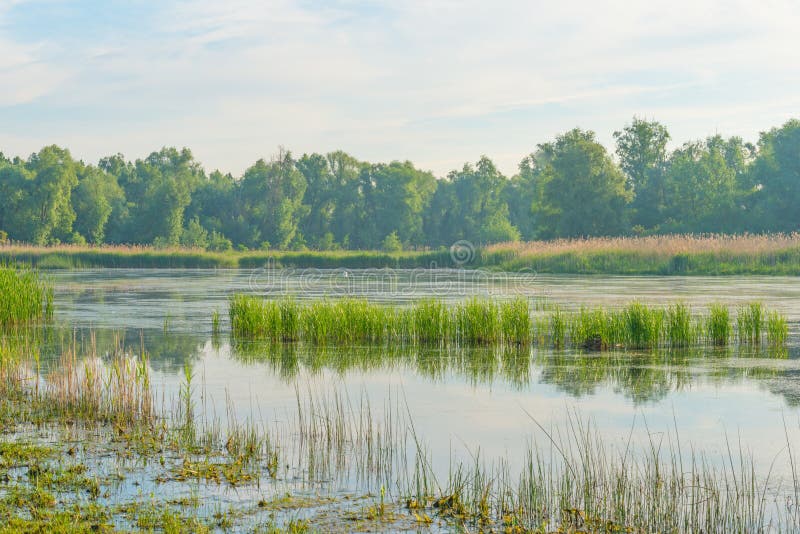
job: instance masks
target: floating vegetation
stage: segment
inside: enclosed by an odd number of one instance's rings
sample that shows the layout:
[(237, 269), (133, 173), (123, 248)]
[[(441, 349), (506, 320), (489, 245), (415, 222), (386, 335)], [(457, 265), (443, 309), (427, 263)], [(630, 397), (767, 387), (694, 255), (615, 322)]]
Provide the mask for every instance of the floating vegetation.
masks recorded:
[(33, 324), (39, 321), (52, 317), (53, 289), (37, 272), (28, 269), (0, 265), (0, 328), (15, 327)]
[(788, 329), (785, 316), (774, 311), (768, 313), (761, 303), (752, 303), (738, 309), (735, 338), (729, 309), (721, 304), (712, 304), (706, 313), (693, 314), (687, 305), (680, 303), (664, 308), (649, 306), (636, 300), (619, 309), (581, 307), (577, 312), (567, 312), (557, 307), (548, 312), (538, 313), (524, 297), (502, 301), (474, 298), (453, 304), (427, 299), (406, 307), (371, 303), (362, 299), (347, 299), (301, 303), (288, 299), (271, 300), (238, 294), (230, 299), (230, 316), (232, 333), (235, 339), (257, 339), (279, 342), (301, 341), (319, 345), (331, 344), (340, 345), (402, 343), (426, 345), (503, 346), (541, 345), (557, 348), (579, 348), (588, 350), (678, 348), (702, 345), (726, 346), (736, 339), (740, 344), (759, 345), (765, 340), (774, 347), (786, 344)]

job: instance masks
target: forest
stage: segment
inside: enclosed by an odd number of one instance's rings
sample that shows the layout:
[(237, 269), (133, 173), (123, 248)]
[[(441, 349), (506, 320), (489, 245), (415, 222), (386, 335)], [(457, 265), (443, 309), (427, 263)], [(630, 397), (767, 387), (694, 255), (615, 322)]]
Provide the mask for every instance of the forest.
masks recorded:
[(668, 129), (657, 121), (635, 118), (615, 134), (613, 152), (598, 142), (595, 132), (576, 128), (538, 146), (521, 161), (515, 176), (504, 176), (487, 156), (439, 178), (409, 162), (373, 163), (361, 161), (342, 151), (296, 155), (281, 148), (269, 160), (259, 159), (240, 176), (205, 170), (189, 149), (165, 148), (132, 162), (120, 154), (104, 157), (95, 165), (74, 159), (67, 148), (48, 146), (25, 158), (0, 155), (0, 242), (151, 245), (156, 247), (181, 246), (214, 250), (397, 250), (445, 247), (463, 238), (479, 245), (519, 240), (688, 233), (791, 233), (800, 229), (800, 120), (791, 120), (760, 135), (756, 143), (717, 135), (673, 147)]

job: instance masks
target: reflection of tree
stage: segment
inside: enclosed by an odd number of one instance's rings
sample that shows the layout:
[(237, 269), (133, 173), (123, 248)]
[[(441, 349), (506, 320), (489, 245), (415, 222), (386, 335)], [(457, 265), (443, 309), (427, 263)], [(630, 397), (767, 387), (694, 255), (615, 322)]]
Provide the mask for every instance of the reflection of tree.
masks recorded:
[[(783, 397), (790, 407), (800, 406), (800, 370), (775, 364), (775, 359), (800, 358), (800, 348), (778, 349), (752, 347), (670, 350), (647, 352), (558, 352), (520, 347), (490, 348), (485, 347), (467, 348), (398, 345), (384, 346), (344, 347), (242, 342), (231, 346), (231, 356), (242, 362), (268, 366), (287, 383), (295, 380), (301, 372), (313, 374), (328, 370), (340, 374), (397, 369), (410, 370), (436, 383), (452, 377), (464, 377), (473, 385), (490, 384), (500, 380), (519, 390), (531, 386), (531, 369), (539, 371), (538, 380), (574, 397), (593, 396), (599, 388), (606, 387), (638, 404), (656, 402), (701, 380), (717, 385), (753, 380), (770, 393)], [(106, 357), (123, 351), (132, 354), (140, 354), (143, 345), (154, 370), (169, 373), (178, 372), (186, 362), (192, 363), (200, 359), (206, 339), (196, 335), (155, 330), (71, 329), (50, 327), (21, 332), (7, 332), (0, 339), (0, 348), (26, 354), (40, 353), (43, 365), (53, 364), (65, 350), (74, 347), (78, 355), (96, 355)], [(211, 346), (216, 350), (222, 349), (228, 340), (212, 335)]]
[[(300, 372), (315, 373), (331, 371), (341, 375), (354, 371), (361, 372), (402, 368), (411, 370), (433, 381), (443, 381), (449, 376), (464, 377), (473, 384), (490, 384), (500, 379), (519, 390), (531, 385), (531, 367), (540, 370), (539, 382), (548, 384), (573, 397), (592, 396), (601, 387), (608, 387), (638, 404), (661, 401), (672, 392), (685, 389), (699, 379), (722, 384), (751, 378), (768, 379), (784, 375), (785, 371), (770, 365), (750, 366), (743, 357), (781, 357), (762, 348), (746, 353), (731, 349), (706, 349), (668, 350), (649, 352), (558, 352), (535, 350), (519, 347), (493, 348), (453, 348), (406, 346), (335, 347), (308, 346), (301, 343), (293, 344), (235, 343), (232, 349), (233, 356), (240, 361), (265, 364), (286, 381), (293, 381)], [(781, 393), (791, 403), (793, 398), (787, 393)]]
[(151, 367), (157, 371), (174, 372), (182, 368), (187, 360), (191, 362), (198, 360), (204, 339), (192, 334), (164, 332), (160, 330), (89, 329), (85, 328), (75, 329), (52, 328), (48, 330), (43, 347), (42, 355), (50, 361), (58, 361), (59, 356), (67, 349), (74, 346), (78, 355), (94, 355), (106, 357), (123, 352), (131, 354), (141, 354), (143, 347), (150, 360)]

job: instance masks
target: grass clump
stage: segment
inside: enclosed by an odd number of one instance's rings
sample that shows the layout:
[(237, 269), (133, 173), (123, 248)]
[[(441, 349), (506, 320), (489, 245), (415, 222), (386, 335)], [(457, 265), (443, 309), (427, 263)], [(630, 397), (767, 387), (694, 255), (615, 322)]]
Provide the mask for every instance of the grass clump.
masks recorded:
[(740, 343), (756, 345), (761, 343), (762, 332), (766, 318), (766, 313), (763, 306), (760, 302), (753, 302), (741, 307), (738, 311), (737, 318), (737, 325), (738, 335)]
[(775, 311), (772, 311), (767, 314), (766, 323), (768, 345), (773, 346), (781, 346), (785, 345), (788, 337), (788, 323), (785, 316)]
[(521, 346), (550, 344), (554, 348), (578, 348), (588, 350), (628, 349), (685, 348), (704, 342), (716, 346), (727, 346), (733, 339), (743, 343), (760, 344), (765, 328), (771, 345), (783, 345), (787, 341), (788, 327), (784, 316), (775, 312), (768, 314), (760, 304), (743, 307), (737, 316), (738, 336), (734, 338), (730, 310), (722, 304), (713, 304), (706, 315), (694, 315), (687, 305), (680, 303), (664, 308), (650, 306), (635, 301), (619, 309), (581, 307), (578, 312), (568, 312), (556, 307), (548, 314), (533, 314), (529, 300), (521, 298), (502, 302), (476, 298), (453, 304), (427, 299), (407, 307), (378, 304), (359, 299), (298, 303), (291, 299), (265, 300), (250, 296), (234, 295), (230, 303), (232, 333), (235, 339), (259, 339), (275, 342), (301, 341), (317, 345), (379, 345), (391, 343), (428, 345), (494, 346)]
[(720, 304), (712, 304), (709, 309), (709, 315), (706, 322), (706, 328), (708, 340), (712, 345), (719, 346), (726, 346), (729, 342), (732, 331), (730, 315), (728, 308)]
[(694, 343), (694, 329), (692, 325), (692, 320), (691, 313), (687, 305), (683, 303), (677, 303), (668, 307), (666, 314), (666, 335), (670, 345), (673, 347), (687, 347)]
[(428, 299), (421, 301), (411, 308), (411, 315), (413, 323), (413, 329), (414, 335), (419, 342), (423, 344), (432, 344), (441, 342), (443, 338), (448, 340), (452, 335), (454, 328), (452, 321), (452, 317), (447, 307), (442, 301), (438, 301), (434, 299)]
[(528, 301), (523, 298), (517, 298), (510, 301), (500, 302), (501, 330), (504, 343), (508, 345), (525, 345), (530, 343), (532, 334), (532, 320)]
[(481, 300), (476, 297), (456, 306), (456, 317), (459, 341), (465, 344), (474, 345), (496, 344), (500, 338), (500, 319), (499, 308), (494, 302)]
[(665, 314), (663, 310), (648, 307), (639, 302), (633, 302), (623, 309), (622, 314), (622, 329), (625, 333), (625, 346), (632, 348), (653, 348), (659, 346), (663, 329), (664, 319)]
[(31, 324), (52, 317), (53, 307), (53, 287), (41, 278), (38, 272), (23, 268), (8, 266), (0, 266), (0, 327), (5, 328)]

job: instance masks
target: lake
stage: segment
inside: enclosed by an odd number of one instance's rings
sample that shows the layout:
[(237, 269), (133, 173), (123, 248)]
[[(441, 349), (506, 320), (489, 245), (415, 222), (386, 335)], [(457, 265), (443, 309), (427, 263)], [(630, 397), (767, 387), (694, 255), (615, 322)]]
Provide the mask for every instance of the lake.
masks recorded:
[[(375, 412), (383, 413), (389, 405), (406, 411), (440, 471), (445, 473), (454, 457), (467, 458), (479, 451), (483, 458), (503, 458), (517, 469), (532, 439), (542, 439), (541, 429), (563, 429), (572, 417), (588, 418), (609, 442), (623, 444), (629, 440), (644, 443), (678, 428), (682, 447), (702, 450), (712, 458), (724, 454), (731, 442), (752, 453), (757, 466), (766, 472), (788, 441), (800, 439), (800, 348), (798, 337), (800, 318), (800, 284), (795, 277), (673, 277), (555, 276), (450, 270), (91, 270), (55, 272), (51, 275), (56, 287), (56, 323), (75, 326), (78, 338), (93, 330), (101, 345), (116, 336), (135, 347), (143, 341), (154, 370), (154, 384), (166, 399), (173, 398), (181, 385), (184, 362), (189, 362), (203, 393), (202, 409), (224, 420), (233, 408), (237, 416), (280, 425), (306, 393), (322, 399), (341, 394), (360, 403), (366, 398)], [(715, 301), (733, 306), (756, 300), (787, 315), (791, 327), (786, 356), (778, 359), (752, 349), (588, 353), (534, 349), (509, 352), (490, 349), (418, 349), (398, 347), (340, 347), (323, 349), (300, 346), (272, 347), (258, 344), (232, 345), (227, 335), (227, 298), (235, 292), (308, 299), (356, 296), (380, 302), (406, 303), (432, 295), (452, 302), (475, 295), (500, 298), (523, 295), (537, 302), (557, 303), (570, 309), (587, 303), (614, 307), (635, 299), (654, 304), (682, 301), (698, 309)], [(212, 336), (211, 316), (216, 309), (222, 316), (222, 335)]]

